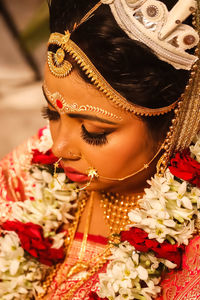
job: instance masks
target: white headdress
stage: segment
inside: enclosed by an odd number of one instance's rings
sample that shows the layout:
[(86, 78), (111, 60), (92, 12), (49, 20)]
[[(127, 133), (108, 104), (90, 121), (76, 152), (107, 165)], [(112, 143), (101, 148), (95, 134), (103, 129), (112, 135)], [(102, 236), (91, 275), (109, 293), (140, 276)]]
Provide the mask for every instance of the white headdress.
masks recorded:
[(196, 0), (179, 0), (170, 12), (162, 1), (154, 0), (101, 0), (102, 3), (109, 4), (114, 17), (119, 26), (122, 28), (131, 39), (139, 41), (151, 48), (160, 59), (172, 65), (177, 69), (183, 69), (190, 70), (192, 66), (197, 59), (197, 57), (185, 51), (188, 50), (197, 45), (199, 41), (198, 33), (192, 27), (182, 23), (196, 10)]

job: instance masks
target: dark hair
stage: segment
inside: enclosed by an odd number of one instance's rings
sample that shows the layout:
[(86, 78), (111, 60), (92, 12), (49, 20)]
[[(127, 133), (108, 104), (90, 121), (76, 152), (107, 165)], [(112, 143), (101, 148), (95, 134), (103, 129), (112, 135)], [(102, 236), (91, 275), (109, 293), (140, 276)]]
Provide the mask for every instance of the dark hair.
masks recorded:
[[(96, 67), (110, 84), (115, 89), (129, 101), (145, 107), (152, 108), (164, 107), (172, 103), (180, 97), (188, 80), (188, 72), (183, 70), (177, 70), (169, 64), (159, 60), (151, 50), (141, 43), (130, 39), (118, 25), (113, 17), (108, 5), (101, 5), (88, 20), (75, 30), (71, 35), (71, 39), (80, 46)], [(79, 23), (82, 18), (97, 2), (97, 0), (51, 0), (50, 7), (50, 31), (63, 33), (67, 28), (71, 31), (75, 23)], [(169, 113), (159, 117), (144, 117), (143, 119), (148, 123), (148, 127), (153, 130), (154, 136), (160, 139), (165, 133), (172, 117), (173, 113)], [(175, 0), (164, 0), (170, 10), (175, 3)], [(82, 75), (87, 81), (86, 76)]]

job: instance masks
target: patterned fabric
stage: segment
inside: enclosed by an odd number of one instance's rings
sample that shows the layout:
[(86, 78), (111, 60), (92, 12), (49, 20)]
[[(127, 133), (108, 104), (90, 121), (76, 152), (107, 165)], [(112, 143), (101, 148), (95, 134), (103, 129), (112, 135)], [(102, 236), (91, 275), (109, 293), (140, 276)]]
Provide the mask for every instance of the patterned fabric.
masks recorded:
[[(5, 213), (5, 206), (8, 201), (23, 201), (28, 198), (27, 189), (28, 184), (27, 181), (26, 171), (29, 165), (31, 158), (31, 150), (34, 146), (37, 138), (33, 137), (27, 142), (19, 147), (0, 162), (0, 218), (2, 221), (1, 214)], [(165, 277), (162, 282), (162, 295), (156, 300), (195, 300), (200, 299), (200, 237), (195, 237), (186, 248), (186, 251), (183, 257), (183, 267), (181, 271), (176, 272), (172, 272)], [(66, 281), (64, 277), (61, 286), (57, 281), (57, 277), (53, 282), (49, 291), (48, 299), (55, 300), (61, 299), (66, 293), (84, 274), (80, 273)], [(87, 261), (102, 252), (105, 247), (106, 242), (104, 238), (101, 237), (89, 236), (86, 252), (85, 260)], [(73, 300), (88, 300), (88, 295), (91, 290), (97, 291), (98, 273), (97, 273), (84, 284), (74, 295)], [(82, 236), (81, 234), (77, 234), (72, 246), (70, 254), (66, 262), (65, 271), (76, 262), (81, 244)], [(100, 272), (104, 272), (103, 268)]]
[(35, 136), (17, 148), (11, 153), (6, 156), (0, 163), (0, 201), (24, 201), (27, 197), (25, 196), (27, 183), (26, 177), (26, 172), (30, 165), (32, 148), (33, 148), (37, 140), (37, 136)]
[[(75, 284), (85, 276), (86, 272), (81, 272), (66, 280), (63, 275), (63, 281), (61, 285), (59, 285), (57, 276), (54, 280), (49, 291), (50, 299), (53, 300), (58, 300), (62, 298)], [(102, 237), (92, 236), (94, 235), (89, 235), (88, 237), (85, 255), (84, 262), (88, 262), (90, 259), (95, 257), (103, 251), (107, 243), (106, 239)], [(70, 252), (63, 271), (66, 275), (71, 266), (73, 266), (77, 261), (81, 246), (83, 234), (77, 233)], [(98, 280), (98, 272), (86, 282), (77, 290), (72, 299), (75, 300), (88, 299), (87, 295), (91, 290), (96, 291), (98, 287), (96, 287)]]
[(182, 270), (177, 272), (171, 272), (162, 282), (163, 294), (160, 300), (193, 300), (200, 299), (200, 237), (195, 237), (189, 244), (186, 248), (185, 253), (183, 257), (183, 263)]
[[(195, 237), (186, 248), (186, 251), (183, 258), (183, 270), (176, 272), (172, 272), (166, 276), (163, 280), (161, 285), (163, 289), (162, 296), (156, 300), (195, 300), (200, 299), (200, 237)], [(74, 277), (68, 280), (64, 279), (63, 283), (59, 286), (56, 279), (54, 281), (51, 287), (50, 292), (51, 297), (48, 299), (55, 300), (63, 299), (62, 298), (69, 290), (76, 283), (80, 280), (85, 273), (83, 273), (74, 276)], [(79, 300), (83, 299), (87, 300), (89, 296), (87, 296), (90, 291), (97, 291), (98, 278), (98, 274), (96, 274), (81, 287), (74, 295), (73, 300)], [(77, 235), (69, 256), (66, 263), (65, 270), (67, 274), (68, 267), (72, 266), (77, 260), (80, 249), (81, 243), (80, 235), (78, 238)], [(86, 252), (86, 261), (90, 259), (95, 255), (102, 251), (105, 246), (103, 244), (91, 242), (91, 236), (89, 236)]]

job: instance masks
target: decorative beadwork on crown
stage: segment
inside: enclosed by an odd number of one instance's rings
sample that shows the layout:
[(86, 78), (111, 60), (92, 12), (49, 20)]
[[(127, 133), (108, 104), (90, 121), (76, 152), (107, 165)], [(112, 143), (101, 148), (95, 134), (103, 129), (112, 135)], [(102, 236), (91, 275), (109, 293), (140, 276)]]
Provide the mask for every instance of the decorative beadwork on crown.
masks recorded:
[(194, 28), (183, 23), (196, 9), (197, 4), (196, 0), (179, 0), (170, 12), (162, 1), (154, 0), (100, 0), (105, 4), (109, 4), (112, 12), (118, 24), (126, 33), (131, 38), (141, 42), (151, 48), (160, 59), (172, 65), (177, 69), (183, 69), (190, 70), (193, 64), (198, 58), (194, 55), (190, 54), (186, 51), (198, 45), (199, 37)]

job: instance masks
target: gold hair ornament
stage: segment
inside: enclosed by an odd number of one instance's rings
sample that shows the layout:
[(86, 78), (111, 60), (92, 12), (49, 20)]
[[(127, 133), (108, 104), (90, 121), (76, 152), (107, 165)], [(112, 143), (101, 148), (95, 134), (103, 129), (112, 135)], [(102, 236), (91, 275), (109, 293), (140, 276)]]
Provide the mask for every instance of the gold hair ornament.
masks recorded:
[[(136, 115), (147, 116), (156, 116), (164, 114), (169, 112), (175, 108), (177, 101), (170, 105), (165, 107), (152, 109), (143, 107), (129, 102), (115, 90), (111, 86), (103, 77), (83, 51), (70, 39), (70, 32), (66, 30), (65, 35), (58, 33), (53, 33), (51, 34), (48, 42), (48, 46), (52, 45), (56, 45), (59, 47), (56, 53), (61, 49), (71, 56), (84, 72), (95, 86), (114, 104), (119, 107), (127, 111), (132, 112)], [(59, 77), (65, 77), (71, 72), (72, 68), (72, 64), (70, 64), (68, 69), (66, 69), (65, 61), (65, 57), (63, 54), (63, 59), (60, 65), (59, 72), (57, 65), (55, 65), (53, 58), (55, 54), (51, 51), (48, 51), (47, 57), (47, 61), (50, 71), (54, 76)]]
[[(158, 162), (157, 167), (157, 173), (162, 175), (165, 170), (170, 159), (175, 152), (181, 151), (189, 147), (193, 139), (200, 129), (200, 41), (195, 50), (195, 54), (198, 58), (191, 70), (190, 78), (184, 92), (181, 96), (180, 100), (178, 103), (177, 109), (175, 109), (175, 116), (169, 129), (165, 142), (164, 146), (165, 152)], [(197, 1), (197, 10), (193, 14), (193, 25), (195, 26), (199, 36), (200, 36), (200, 1)]]
[[(70, 55), (87, 75), (98, 89), (104, 93), (111, 101), (120, 107), (137, 115), (154, 116), (167, 113), (172, 110), (178, 105), (175, 111), (175, 115), (166, 138), (164, 145), (165, 152), (159, 161), (157, 167), (158, 174), (163, 173), (171, 156), (172, 156), (173, 152), (180, 151), (188, 147), (199, 129), (200, 111), (200, 64), (199, 60), (200, 56), (200, 46), (199, 41), (195, 53), (197, 58), (196, 62), (192, 66), (190, 79), (184, 93), (181, 95), (180, 99), (171, 105), (163, 108), (151, 109), (138, 106), (130, 103), (116, 91), (112, 88), (96, 69), (89, 59), (83, 52), (70, 38), (70, 33), (66, 30), (65, 35), (58, 33), (54, 33), (50, 36), (49, 45), (54, 44)], [(190, 11), (193, 15), (193, 24), (196, 29), (198, 36), (200, 36), (200, 2), (196, 0), (192, 2), (196, 4), (196, 10), (192, 6)], [(177, 6), (175, 6), (175, 13), (181, 16), (183, 15), (183, 20), (187, 17), (185, 12), (176, 8), (180, 6), (181, 1), (177, 1), (179, 2)], [(59, 73), (55, 73), (53, 66), (48, 58), (48, 64), (51, 72), (54, 76), (61, 77)], [(166, 32), (168, 31), (172, 23), (168, 22), (163, 30), (166, 31), (162, 36), (166, 36)], [(105, 1), (106, 4), (110, 4), (114, 1)], [(47, 56), (54, 55), (49, 51)], [(87, 18), (90, 14), (90, 11), (87, 15)], [(64, 62), (64, 54), (63, 56), (63, 64)], [(127, 0), (127, 2), (133, 3), (132, 2)], [(66, 71), (64, 76), (67, 76)], [(136, 4), (130, 4), (134, 6)], [(174, 13), (174, 9), (173, 11), (170, 13)], [(133, 2), (137, 3), (138, 1)], [(176, 23), (175, 30), (177, 25)]]

